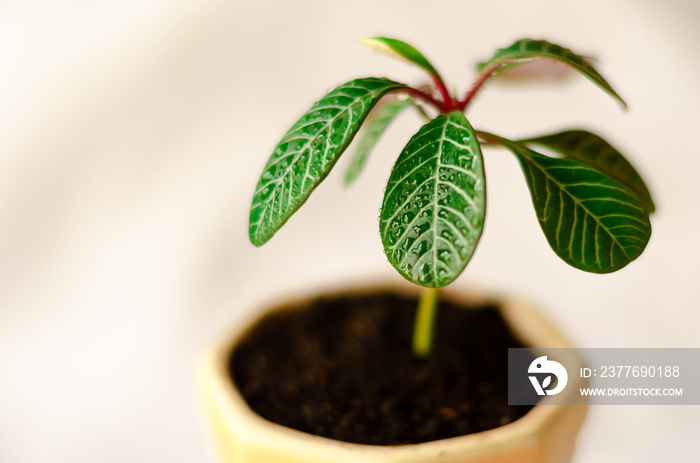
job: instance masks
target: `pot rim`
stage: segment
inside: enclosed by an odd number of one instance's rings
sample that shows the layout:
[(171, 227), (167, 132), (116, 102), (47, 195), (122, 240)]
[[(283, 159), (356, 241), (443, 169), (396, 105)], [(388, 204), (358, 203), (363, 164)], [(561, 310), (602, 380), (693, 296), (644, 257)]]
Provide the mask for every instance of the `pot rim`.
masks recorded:
[[(586, 405), (551, 405), (554, 397), (546, 396), (524, 416), (508, 424), (482, 432), (422, 443), (386, 446), (350, 443), (299, 431), (267, 420), (253, 411), (242, 397), (229, 373), (229, 359), (236, 344), (265, 316), (276, 311), (294, 310), (319, 295), (332, 297), (347, 294), (369, 293), (384, 290), (415, 296), (421, 288), (407, 283), (381, 282), (337, 287), (330, 290), (301, 293), (306, 295), (287, 298), (286, 302), (279, 302), (265, 305), (266, 309), (257, 312), (240, 323), (207, 353), (200, 365), (198, 377), (203, 388), (211, 393), (212, 406), (219, 407), (224, 421), (248, 442), (266, 445), (273, 439), (280, 442), (292, 451), (297, 447), (300, 451), (323, 455), (335, 462), (355, 461), (359, 458), (385, 457), (388, 452), (406, 462), (418, 462), (437, 452), (446, 455), (456, 453), (476, 456), (536, 442), (541, 435), (572, 407), (585, 409)], [(531, 348), (572, 348), (571, 342), (563, 335), (525, 299), (490, 294), (482, 291), (445, 288), (440, 297), (465, 303), (494, 302), (516, 337)], [(570, 378), (571, 385), (559, 394), (571, 400), (582, 380), (575, 376)], [(567, 364), (583, 365), (582, 360), (571, 351)]]

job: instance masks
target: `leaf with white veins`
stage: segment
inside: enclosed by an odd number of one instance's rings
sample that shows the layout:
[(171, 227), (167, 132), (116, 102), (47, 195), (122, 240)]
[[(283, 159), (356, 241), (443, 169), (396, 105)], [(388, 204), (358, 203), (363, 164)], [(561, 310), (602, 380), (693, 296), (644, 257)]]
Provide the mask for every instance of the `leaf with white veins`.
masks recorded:
[(530, 138), (518, 142), (525, 144), (538, 144), (549, 148), (563, 155), (567, 158), (579, 161), (594, 167), (628, 188), (637, 195), (649, 213), (655, 212), (655, 206), (650, 193), (644, 181), (633, 166), (619, 151), (598, 135), (582, 130), (571, 130), (554, 134)]
[(395, 99), (384, 104), (384, 102), (380, 103), (374, 110), (377, 114), (371, 114), (360, 133), (358, 141), (345, 177), (345, 186), (350, 185), (357, 177), (364, 167), (367, 158), (369, 154), (378, 140), (394, 119), (405, 109), (415, 103), (411, 97), (404, 99)]
[(641, 255), (651, 237), (651, 226), (648, 214), (639, 199), (627, 188), (601, 172), (581, 162), (544, 156), (518, 143), (484, 132), (478, 132), (483, 139), (500, 144), (513, 152), (517, 157), (524, 172), (541, 227), (551, 247), (564, 261), (581, 270), (596, 273), (609, 273), (619, 270)]
[(249, 229), (250, 240), (255, 246), (260, 246), (269, 240), (307, 199), (310, 194), (328, 174), (340, 155), (347, 147), (374, 105), (388, 92), (406, 89), (406, 85), (381, 78), (364, 78), (351, 81), (336, 88), (321, 99), (296, 122), (277, 145), (264, 168), (253, 197), (250, 214)]
[(485, 181), (480, 147), (472, 128), (462, 113), (457, 111), (447, 114), (441, 114), (421, 128), (408, 143), (397, 160), (389, 179), (380, 214), (380, 232), (386, 255), (393, 266), (408, 280), (425, 287), (442, 287), (453, 281), (462, 271), (472, 256), (482, 232), (485, 210)]

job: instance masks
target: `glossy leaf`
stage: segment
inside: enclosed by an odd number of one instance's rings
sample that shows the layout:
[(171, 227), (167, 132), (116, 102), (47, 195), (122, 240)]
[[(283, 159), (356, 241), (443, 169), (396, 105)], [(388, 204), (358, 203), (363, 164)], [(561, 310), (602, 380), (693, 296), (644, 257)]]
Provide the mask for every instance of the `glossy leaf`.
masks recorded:
[(349, 185), (355, 180), (364, 167), (367, 158), (376, 143), (383, 133), (395, 118), (406, 108), (410, 106), (415, 102), (410, 97), (405, 99), (395, 99), (386, 103), (380, 103), (375, 109), (376, 114), (370, 114), (363, 128), (358, 136), (357, 147), (353, 154), (352, 158), (345, 177), (345, 184)]
[[(546, 80), (551, 81), (562, 81), (575, 75), (578, 72), (573, 68), (559, 61), (551, 59), (534, 59), (526, 62), (512, 62), (513, 66), (505, 69), (499, 67), (497, 74), (499, 81), (505, 81), (510, 83), (525, 82), (530, 82)], [(585, 58), (588, 63), (593, 65), (593, 61), (589, 58)]]
[(485, 208), (485, 184), (482, 155), (474, 131), (462, 113), (457, 111), (449, 114), (441, 114), (421, 128), (402, 151), (390, 175), (380, 215), (380, 232), (386, 255), (393, 266), (408, 280), (425, 287), (442, 287), (450, 283), (462, 272), (472, 255), (482, 232)]
[(416, 49), (412, 46), (402, 41), (395, 39), (383, 37), (370, 37), (359, 39), (359, 42), (385, 54), (405, 60), (422, 68), (432, 75), (437, 75), (438, 73), (431, 63)]
[(651, 234), (651, 226), (648, 215), (639, 199), (627, 188), (597, 170), (577, 161), (549, 157), (538, 153), (518, 143), (485, 133), (479, 133), (486, 139), (500, 144), (512, 151), (517, 156), (524, 172), (541, 227), (552, 249), (565, 261), (576, 268), (593, 273), (608, 273), (621, 269), (639, 256), (647, 245)]
[(569, 49), (543, 40), (521, 39), (510, 46), (499, 50), (487, 61), (479, 64), (480, 72), (485, 73), (493, 71), (494, 75), (501, 71), (512, 68), (520, 63), (529, 61), (534, 59), (547, 58), (556, 60), (568, 65), (579, 71), (608, 93), (617, 99), (626, 107), (626, 103), (613, 89), (610, 85), (584, 57), (576, 54)]
[(535, 144), (547, 147), (563, 155), (567, 158), (579, 161), (592, 166), (628, 188), (637, 195), (649, 213), (653, 213), (656, 209), (649, 191), (643, 180), (631, 163), (616, 149), (598, 135), (582, 130), (571, 130), (549, 135), (531, 138), (520, 141), (526, 144)]
[(306, 200), (310, 194), (327, 175), (339, 157), (354, 137), (373, 106), (387, 93), (407, 88), (405, 85), (381, 78), (366, 78), (355, 80), (342, 85), (327, 94), (296, 122), (277, 145), (264, 168), (253, 198), (250, 215), (249, 234), (252, 243), (259, 246), (268, 241)]

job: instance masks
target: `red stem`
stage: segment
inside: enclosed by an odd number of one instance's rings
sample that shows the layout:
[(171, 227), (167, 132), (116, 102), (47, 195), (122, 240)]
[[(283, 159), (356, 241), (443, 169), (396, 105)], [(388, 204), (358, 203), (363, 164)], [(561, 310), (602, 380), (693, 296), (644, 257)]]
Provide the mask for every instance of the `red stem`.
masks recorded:
[(414, 96), (427, 102), (433, 106), (441, 113), (446, 113), (456, 109), (463, 112), (476, 94), (490, 77), (495, 73), (499, 66), (496, 66), (481, 73), (470, 89), (466, 94), (462, 101), (458, 101), (450, 95), (441, 77), (437, 74), (431, 74), (434, 83), (437, 89), (443, 98), (442, 102), (436, 99), (426, 92), (410, 87), (397, 90)]
[(455, 101), (450, 95), (442, 79), (439, 74), (431, 74), (432, 77), (435, 84), (443, 99), (444, 103), (442, 109), (446, 112), (454, 109), (455, 105)]
[(435, 107), (438, 111), (443, 112), (447, 111), (445, 104), (437, 100), (428, 94), (420, 90), (410, 87), (406, 88), (402, 88), (396, 91), (399, 92), (403, 92), (416, 97), (425, 101)]
[(493, 75), (498, 68), (498, 65), (486, 71), (481, 73), (469, 91), (468, 91), (463, 100), (457, 103), (457, 109), (463, 112), (465, 111), (466, 107), (486, 81), (489, 78)]

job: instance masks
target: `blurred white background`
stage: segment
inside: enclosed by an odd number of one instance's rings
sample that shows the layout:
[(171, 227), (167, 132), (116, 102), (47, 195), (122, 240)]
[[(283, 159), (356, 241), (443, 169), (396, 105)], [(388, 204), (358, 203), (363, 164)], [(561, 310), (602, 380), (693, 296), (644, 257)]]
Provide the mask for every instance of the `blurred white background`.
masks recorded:
[[(418, 85), (424, 78), (419, 70), (370, 52), (354, 40), (367, 35), (393, 36), (416, 44), (461, 92), (472, 82), (474, 63), (520, 37), (545, 38), (599, 58), (598, 68), (630, 105), (628, 113), (584, 77), (512, 87), (492, 83), (467, 113), (475, 127), (515, 138), (579, 126), (600, 132), (631, 158), (648, 181), (657, 205), (652, 239), (644, 255), (621, 272), (604, 276), (585, 274), (567, 266), (551, 252), (539, 228), (519, 166), (507, 151), (487, 151), (489, 205), (486, 232), (472, 262), (455, 286), (477, 285), (523, 294), (536, 301), (581, 347), (699, 347), (700, 301), (698, 176), (700, 169), (696, 135), (700, 121), (700, 3), (690, 0), (491, 1), (282, 1), (64, 0), (5, 0), (0, 2), (0, 462), (172, 462), (215, 461), (216, 454), (205, 424), (195, 381), (196, 361), (207, 346), (254, 309), (256, 301), (309, 287), (378, 276), (397, 278), (382, 253), (377, 221), (384, 185), (395, 157), (421, 122), (414, 114), (405, 113), (382, 139), (357, 184), (344, 191), (339, 170), (333, 173), (306, 205), (268, 245), (256, 250), (247, 239), (247, 210), (258, 175), (274, 145), (293, 121), (327, 90), (354, 77), (383, 76)], [(592, 409), (580, 438), (575, 462), (699, 461), (700, 407), (598, 407)]]

